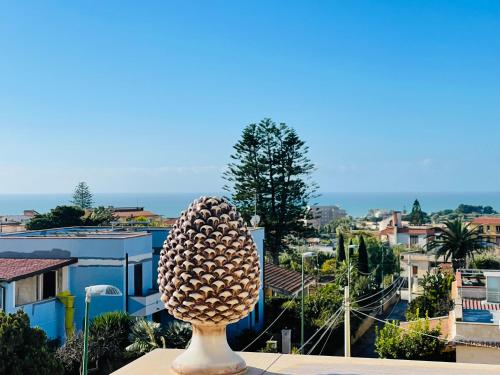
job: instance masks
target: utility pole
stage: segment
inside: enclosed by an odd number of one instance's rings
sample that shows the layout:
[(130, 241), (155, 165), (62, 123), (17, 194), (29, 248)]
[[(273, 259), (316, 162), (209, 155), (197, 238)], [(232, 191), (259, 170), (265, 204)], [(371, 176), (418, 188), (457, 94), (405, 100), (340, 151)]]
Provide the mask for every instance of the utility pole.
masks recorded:
[(344, 329), (345, 327), (344, 334), (344, 355), (345, 357), (349, 357), (351, 356), (350, 333), (350, 312), (349, 289), (349, 285), (348, 285), (344, 287)]
[(301, 351), (303, 351), (304, 339), (304, 288), (304, 278), (304, 257), (302, 254), (301, 259)]

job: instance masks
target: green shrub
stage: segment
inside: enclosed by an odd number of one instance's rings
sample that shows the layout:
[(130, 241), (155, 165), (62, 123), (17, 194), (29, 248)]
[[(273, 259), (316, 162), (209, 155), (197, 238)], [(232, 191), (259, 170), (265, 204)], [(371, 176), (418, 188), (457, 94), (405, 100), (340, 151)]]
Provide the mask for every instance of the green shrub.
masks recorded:
[(408, 329), (403, 329), (396, 325), (395, 321), (391, 324), (387, 324), (380, 330), (376, 326), (376, 333), (375, 350), (380, 358), (395, 359), (418, 360), (440, 360), (445, 346), (438, 338), (430, 337), (426, 335), (439, 337), (440, 333), (440, 327), (430, 329), (429, 319), (425, 318), (410, 323)]
[(94, 350), (93, 357), (95, 357), (99, 366), (111, 370), (116, 369), (122, 365), (125, 358), (125, 349), (129, 343), (129, 334), (133, 321), (127, 313), (118, 311), (105, 313), (96, 317), (91, 321), (90, 328), (90, 339)]
[(28, 315), (21, 310), (10, 315), (0, 311), (0, 374), (19, 375), (27, 374), (54, 375), (62, 373), (62, 367), (57, 360), (49, 348), (47, 337), (43, 330), (36, 328), (31, 328)]
[[(90, 322), (89, 333), (89, 368), (95, 368), (96, 373), (107, 374), (120, 367), (128, 360), (125, 349), (129, 343), (129, 334), (132, 321), (129, 315), (123, 312), (109, 312), (96, 317)], [(64, 346), (58, 349), (56, 355), (63, 365), (66, 374), (71, 375), (77, 375), (80, 369), (83, 352), (83, 334), (79, 332), (65, 342)]]
[(482, 254), (484, 255), (479, 255), (475, 257), (471, 264), (471, 268), (482, 269), (487, 269), (496, 270), (500, 269), (500, 259), (492, 255), (488, 254)]
[(190, 324), (185, 323), (177, 321), (172, 321), (174, 322), (169, 323), (165, 329), (166, 344), (168, 348), (176, 348), (183, 349), (187, 347), (191, 339), (192, 333), (192, 328)]
[(163, 331), (159, 323), (149, 321), (143, 318), (136, 320), (131, 328), (130, 338), (131, 344), (126, 348), (127, 352), (134, 354), (132, 355), (140, 356), (149, 352), (157, 348), (166, 348), (166, 340), (163, 334)]

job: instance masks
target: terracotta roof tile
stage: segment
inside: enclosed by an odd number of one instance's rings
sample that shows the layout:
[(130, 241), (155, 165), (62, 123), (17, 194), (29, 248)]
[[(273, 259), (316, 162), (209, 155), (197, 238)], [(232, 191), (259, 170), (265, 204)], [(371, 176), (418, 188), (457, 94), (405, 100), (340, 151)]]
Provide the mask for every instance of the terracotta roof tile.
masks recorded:
[(484, 217), (479, 217), (475, 218), (472, 222), (475, 224), (488, 225), (500, 225), (500, 217), (490, 217), (482, 216)]
[[(265, 287), (268, 287), (273, 289), (277, 289), (285, 293), (292, 294), (300, 291), (301, 285), (301, 273), (281, 267), (275, 265), (270, 263), (265, 263), (264, 268), (264, 283)], [(314, 280), (314, 277), (308, 275), (305, 278), (305, 285), (311, 284)]]
[(5, 281), (13, 281), (55, 269), (70, 264), (78, 262), (76, 258), (54, 259), (43, 259), (35, 258), (37, 259), (14, 258), (0, 258), (0, 280)]

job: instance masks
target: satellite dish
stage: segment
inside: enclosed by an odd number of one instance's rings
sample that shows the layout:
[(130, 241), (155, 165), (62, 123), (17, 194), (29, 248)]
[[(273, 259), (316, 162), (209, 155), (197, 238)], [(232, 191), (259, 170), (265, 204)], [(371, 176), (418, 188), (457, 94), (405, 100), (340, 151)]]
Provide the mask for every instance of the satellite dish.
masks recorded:
[(258, 215), (253, 215), (251, 218), (250, 222), (253, 227), (255, 228), (259, 225), (260, 221), (260, 216)]

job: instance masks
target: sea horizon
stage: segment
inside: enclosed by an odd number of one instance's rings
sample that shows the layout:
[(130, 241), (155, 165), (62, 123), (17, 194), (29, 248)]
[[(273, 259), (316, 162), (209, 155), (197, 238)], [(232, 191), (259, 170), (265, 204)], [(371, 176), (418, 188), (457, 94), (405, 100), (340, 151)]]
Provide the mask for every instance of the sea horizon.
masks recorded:
[[(310, 205), (337, 205), (346, 210), (348, 214), (354, 217), (365, 216), (369, 209), (404, 210), (410, 210), (414, 200), (418, 199), (424, 211), (430, 213), (446, 209), (454, 209), (460, 204), (491, 206), (495, 209), (500, 210), (500, 192), (320, 192), (318, 197), (310, 200)], [(93, 193), (95, 206), (138, 206), (150, 211), (169, 217), (176, 217), (195, 199), (203, 195), (221, 195), (225, 196), (229, 194), (222, 192), (185, 192), (181, 193)], [(34, 209), (41, 213), (46, 212), (58, 205), (70, 204), (72, 193), (1, 193), (0, 198), (0, 215), (15, 214), (21, 214), (24, 209)]]

